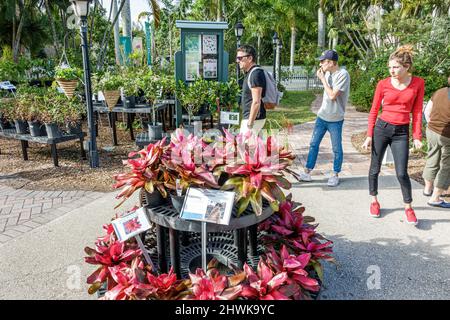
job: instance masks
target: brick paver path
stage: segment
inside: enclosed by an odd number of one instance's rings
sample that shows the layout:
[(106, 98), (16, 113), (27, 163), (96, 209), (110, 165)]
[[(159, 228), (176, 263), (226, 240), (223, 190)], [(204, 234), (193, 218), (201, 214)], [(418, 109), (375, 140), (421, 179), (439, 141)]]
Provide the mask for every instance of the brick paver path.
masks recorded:
[[(342, 177), (367, 175), (370, 164), (370, 160), (368, 156), (359, 153), (352, 145), (351, 138), (353, 134), (367, 130), (367, 122), (368, 114), (356, 111), (353, 106), (347, 104), (344, 122), (342, 138), (344, 157), (341, 174), (338, 174)], [(298, 161), (296, 161), (297, 168), (303, 170), (306, 163), (308, 154), (310, 141), (314, 127), (315, 121), (311, 121), (303, 124), (294, 126), (294, 131), (289, 137), (290, 144), (298, 156)], [(328, 132), (324, 137), (320, 146), (319, 153), (315, 167), (311, 174), (319, 178), (328, 177), (333, 169), (333, 161), (334, 157), (332, 149), (330, 136)], [(322, 95), (317, 95), (317, 99), (313, 102), (311, 110), (317, 114), (321, 104), (322, 99)], [(394, 170), (383, 165), (380, 175), (395, 174)]]
[(83, 206), (99, 198), (103, 194), (98, 192), (80, 191), (38, 191), (18, 189), (0, 185), (0, 245), (29, 231), (53, 220), (75, 209)]

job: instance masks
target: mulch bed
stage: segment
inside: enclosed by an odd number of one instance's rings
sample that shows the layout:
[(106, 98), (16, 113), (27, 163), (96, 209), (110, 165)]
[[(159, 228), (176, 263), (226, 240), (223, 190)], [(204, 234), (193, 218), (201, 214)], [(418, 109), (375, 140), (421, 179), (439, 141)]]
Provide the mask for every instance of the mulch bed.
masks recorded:
[[(114, 182), (113, 175), (123, 172), (122, 160), (126, 159), (129, 152), (137, 150), (135, 142), (131, 140), (129, 133), (117, 123), (117, 130), (118, 146), (112, 146), (112, 137), (111, 130), (107, 125), (106, 118), (102, 118), (103, 126), (99, 126), (99, 134), (97, 138), (97, 146), (99, 153), (100, 168), (94, 169), (90, 168), (88, 160), (81, 160), (79, 141), (73, 141), (57, 144), (59, 163), (59, 167), (54, 167), (50, 151), (50, 146), (31, 142), (28, 151), (28, 161), (23, 160), (21, 151), (20, 142), (16, 140), (0, 138), (0, 184), (18, 188), (37, 190), (79, 190), (105, 192), (113, 191), (112, 185)], [(144, 130), (134, 129), (135, 135)], [(83, 127), (86, 132), (87, 124), (83, 123)]]

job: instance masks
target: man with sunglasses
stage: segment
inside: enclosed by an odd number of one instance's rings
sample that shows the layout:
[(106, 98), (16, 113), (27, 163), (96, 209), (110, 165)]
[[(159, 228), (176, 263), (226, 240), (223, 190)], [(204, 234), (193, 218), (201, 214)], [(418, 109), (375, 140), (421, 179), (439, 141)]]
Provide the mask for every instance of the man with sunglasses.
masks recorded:
[(251, 70), (258, 67), (255, 62), (256, 58), (256, 51), (251, 45), (241, 45), (237, 51), (236, 62), (238, 63), (240, 68), (245, 74), (242, 87), (242, 109), (243, 118), (241, 122), (240, 133), (245, 133), (251, 130), (254, 134), (258, 135), (265, 123), (266, 119), (266, 112), (262, 98), (265, 94), (266, 82), (264, 71), (261, 69)]

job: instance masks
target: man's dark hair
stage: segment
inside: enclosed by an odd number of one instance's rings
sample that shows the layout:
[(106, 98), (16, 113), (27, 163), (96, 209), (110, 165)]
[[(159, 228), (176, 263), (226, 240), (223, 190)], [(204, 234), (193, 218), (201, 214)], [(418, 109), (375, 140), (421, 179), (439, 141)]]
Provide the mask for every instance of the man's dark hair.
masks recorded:
[(249, 45), (244, 44), (246, 45), (241, 45), (237, 50), (237, 52), (242, 52), (246, 54), (244, 55), (248, 55), (252, 57), (252, 61), (256, 63), (256, 51), (254, 47)]

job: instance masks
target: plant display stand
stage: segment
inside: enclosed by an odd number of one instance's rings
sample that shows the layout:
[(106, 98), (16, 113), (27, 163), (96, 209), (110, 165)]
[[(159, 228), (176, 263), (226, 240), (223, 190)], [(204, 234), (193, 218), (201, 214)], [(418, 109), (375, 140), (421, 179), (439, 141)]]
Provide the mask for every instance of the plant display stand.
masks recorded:
[[(158, 265), (162, 272), (168, 271), (167, 260), (167, 234), (168, 237), (170, 264), (174, 268), (175, 272), (179, 277), (184, 276), (199, 266), (194, 261), (201, 259), (201, 243), (199, 234), (201, 231), (201, 222), (184, 220), (179, 217), (179, 213), (173, 208), (172, 204), (165, 204), (157, 207), (149, 208), (144, 196), (141, 196), (141, 206), (146, 207), (147, 215), (150, 221), (156, 224), (156, 228), (158, 259)], [(253, 259), (248, 260), (248, 256), (255, 256), (254, 261), (258, 261), (257, 234), (257, 224), (265, 220), (271, 216), (273, 212), (267, 202), (263, 202), (263, 211), (260, 216), (256, 216), (250, 206), (243, 212), (239, 218), (236, 215), (236, 206), (233, 210), (231, 219), (229, 225), (212, 224), (208, 226), (209, 238), (207, 252), (218, 260), (228, 268), (235, 266), (242, 268), (245, 262), (252, 263)], [(249, 245), (247, 245), (247, 235), (250, 237)], [(180, 245), (180, 238), (182, 238), (183, 246)]]

